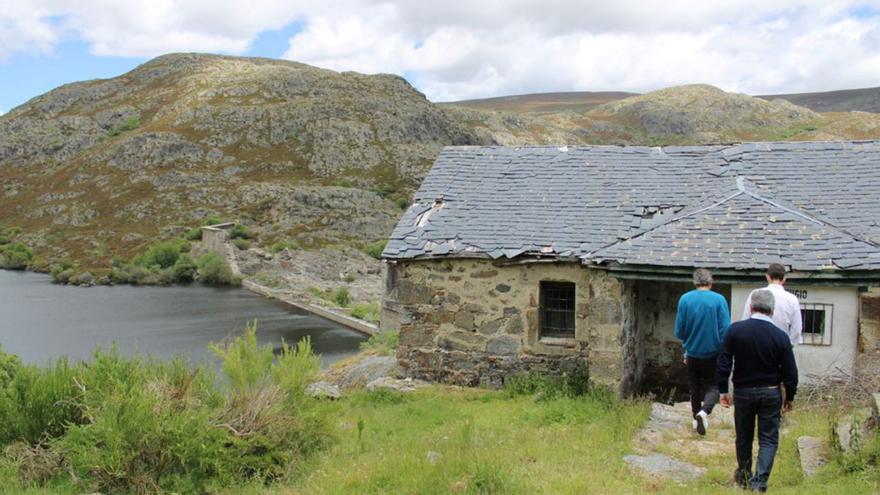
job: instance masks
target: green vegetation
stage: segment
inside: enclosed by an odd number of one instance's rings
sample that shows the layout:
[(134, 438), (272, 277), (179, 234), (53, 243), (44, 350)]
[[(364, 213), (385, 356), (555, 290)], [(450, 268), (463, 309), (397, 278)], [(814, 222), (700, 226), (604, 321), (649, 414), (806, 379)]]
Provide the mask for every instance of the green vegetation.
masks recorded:
[(198, 266), (199, 280), (208, 285), (239, 285), (241, 281), (238, 277), (234, 276), (230, 267), (226, 260), (214, 253), (207, 253), (198, 259)]
[(327, 290), (323, 291), (315, 287), (309, 287), (306, 291), (324, 301), (332, 303), (340, 307), (348, 307), (351, 302), (350, 293), (347, 287), (340, 287), (334, 290)]
[(302, 249), (297, 242), (290, 240), (285, 240), (283, 241), (279, 241), (274, 243), (271, 247), (272, 253), (278, 253), (286, 249), (292, 251)]
[(382, 252), (383, 252), (387, 243), (387, 240), (381, 240), (375, 242), (369, 243), (364, 246), (363, 251), (368, 255), (376, 259), (381, 259)]
[(123, 121), (116, 124), (108, 131), (108, 137), (115, 137), (123, 133), (131, 131), (136, 129), (141, 126), (141, 119), (139, 115), (135, 115), (127, 118)]
[(358, 303), (351, 306), (351, 316), (366, 321), (377, 324), (379, 323), (381, 310), (379, 303), (375, 302), (371, 303)]
[(235, 238), (231, 241), (235, 247), (240, 250), (246, 250), (251, 247), (251, 243), (248, 239), (240, 238)]
[[(320, 368), (307, 340), (274, 354), (271, 346), (258, 346), (253, 325), (243, 336), (210, 348), (221, 359), (221, 381), (203, 365), (194, 369), (181, 361), (161, 362), (122, 356), (114, 350), (97, 352), (89, 363), (69, 363), (63, 359), (42, 366), (24, 365), (14, 356), (0, 352), (0, 484), (6, 493), (101, 493), (338, 494), (360, 493), (479, 494), (686, 493), (724, 494), (737, 492), (730, 479), (735, 460), (731, 451), (708, 456), (696, 452), (690, 461), (708, 468), (706, 477), (684, 485), (632, 474), (622, 457), (633, 452), (635, 434), (649, 418), (650, 402), (643, 400), (619, 401), (609, 389), (587, 387), (585, 369), (560, 377), (519, 374), (498, 391), (432, 385), (408, 394), (388, 390), (350, 391), (337, 401), (319, 401), (303, 393)], [(880, 441), (876, 435), (862, 440), (860, 451), (850, 455), (834, 454), (832, 463), (810, 479), (802, 476), (795, 441), (800, 436), (826, 433), (840, 406), (806, 403), (787, 416), (771, 484), (775, 494), (876, 494), (880, 485)], [(365, 349), (392, 348), (397, 335), (384, 333), (369, 340)]]
[(41, 489), (48, 493), (80, 493), (96, 491), (108, 493), (211, 493), (248, 483), (260, 484), (297, 478), (301, 462), (328, 445), (331, 439), (327, 415), (322, 412), (322, 404), (304, 395), (304, 387), (321, 368), (307, 338), (293, 347), (285, 345), (276, 357), (272, 345), (257, 346), (254, 324), (239, 338), (210, 348), (220, 359), (225, 380), (217, 380), (205, 365), (193, 369), (182, 360), (163, 362), (121, 356), (116, 350), (97, 351), (90, 362), (71, 364), (62, 359), (40, 367), (24, 364), (0, 350), (0, 445), (5, 453), (0, 458), (0, 483), (4, 492)]
[(0, 224), (0, 269), (23, 270), (31, 266), (34, 261), (34, 254), (32, 249), (23, 243), (16, 240), (23, 231), (17, 227), (4, 227)]
[(184, 238), (189, 241), (194, 242), (200, 241), (202, 237), (202, 232), (200, 227), (195, 227), (185, 231)]
[(249, 228), (244, 225), (240, 224), (235, 224), (230, 231), (230, 239), (252, 239), (253, 235), (249, 229)]
[(367, 341), (360, 343), (360, 349), (366, 351), (385, 356), (395, 355), (399, 342), (399, 331), (387, 331), (371, 336)]

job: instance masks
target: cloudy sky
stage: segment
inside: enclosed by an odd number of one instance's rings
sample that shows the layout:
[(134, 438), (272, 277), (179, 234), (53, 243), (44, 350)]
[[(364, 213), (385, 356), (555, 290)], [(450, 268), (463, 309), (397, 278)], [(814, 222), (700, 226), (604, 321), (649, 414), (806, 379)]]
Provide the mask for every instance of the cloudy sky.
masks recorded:
[(400, 73), (433, 101), (552, 91), (623, 90), (641, 92), (677, 84), (700, 82), (751, 94), (815, 91), (880, 85), (880, 1), (821, 0), (720, 0), (647, 2), (636, 0), (595, 1), (455, 0), (431, 1), (331, 0), (0, 0), (0, 112), (65, 82), (118, 75), (155, 56), (171, 52), (192, 51), (285, 58), (337, 70)]

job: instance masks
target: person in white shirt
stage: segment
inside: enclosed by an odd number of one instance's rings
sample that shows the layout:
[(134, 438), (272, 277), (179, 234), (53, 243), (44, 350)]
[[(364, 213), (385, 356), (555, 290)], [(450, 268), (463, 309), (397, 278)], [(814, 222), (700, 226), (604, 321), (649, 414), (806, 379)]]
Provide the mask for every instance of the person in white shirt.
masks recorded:
[[(768, 268), (765, 276), (768, 283), (767, 289), (773, 293), (776, 303), (772, 318), (773, 322), (788, 335), (793, 346), (802, 343), (802, 321), (800, 303), (795, 295), (785, 290), (783, 286), (786, 280), (786, 274), (785, 267), (778, 263), (771, 263)], [(742, 319), (746, 320), (751, 316), (750, 311), (752, 291), (746, 301)]]

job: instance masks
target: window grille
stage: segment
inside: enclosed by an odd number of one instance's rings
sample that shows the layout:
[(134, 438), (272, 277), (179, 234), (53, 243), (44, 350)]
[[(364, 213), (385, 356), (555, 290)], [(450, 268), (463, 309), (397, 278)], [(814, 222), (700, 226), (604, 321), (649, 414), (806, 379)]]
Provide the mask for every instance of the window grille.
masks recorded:
[(832, 337), (833, 305), (821, 303), (801, 303), (801, 313), (803, 325), (803, 329), (802, 333), (804, 345), (827, 346), (832, 345)]
[(542, 281), (540, 285), (540, 337), (574, 338), (575, 334), (575, 284), (568, 282), (552, 282)]

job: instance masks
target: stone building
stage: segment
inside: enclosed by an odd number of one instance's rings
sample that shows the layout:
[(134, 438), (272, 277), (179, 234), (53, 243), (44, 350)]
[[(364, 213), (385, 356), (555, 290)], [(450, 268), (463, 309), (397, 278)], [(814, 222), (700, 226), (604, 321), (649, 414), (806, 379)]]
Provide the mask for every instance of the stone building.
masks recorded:
[(530, 371), (561, 373), (586, 365), (591, 381), (615, 387), (624, 395), (644, 390), (686, 389), (680, 342), (672, 337), (677, 298), (692, 287), (690, 279), (694, 267), (707, 267), (716, 275), (716, 289), (731, 302), (733, 319), (739, 319), (747, 292), (760, 284), (767, 264), (780, 261), (791, 270), (787, 288), (800, 298), (805, 321), (805, 343), (796, 349), (803, 379), (877, 373), (880, 361), (880, 142), (830, 142), (822, 143), (754, 143), (728, 146), (644, 147), (449, 147), (444, 149), (391, 236), (384, 255), (388, 265), (382, 327), (400, 329), (399, 363), (413, 376), (458, 384), (498, 386), (512, 373)]

